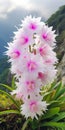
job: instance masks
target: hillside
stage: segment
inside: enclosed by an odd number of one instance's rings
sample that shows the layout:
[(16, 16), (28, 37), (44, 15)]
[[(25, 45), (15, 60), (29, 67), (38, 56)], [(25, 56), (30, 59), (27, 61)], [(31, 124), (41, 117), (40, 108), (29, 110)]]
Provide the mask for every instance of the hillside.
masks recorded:
[(58, 34), (57, 39), (56, 37), (57, 42), (56, 53), (57, 51), (57, 56), (59, 60), (58, 69), (58, 73), (57, 77), (58, 75), (58, 80), (62, 79), (62, 80), (65, 85), (65, 5), (61, 7), (60, 7), (58, 11), (56, 12), (49, 18), (47, 22), (49, 26), (53, 26), (53, 29), (55, 29), (57, 34)]
[(0, 39), (0, 59), (4, 57), (4, 55), (5, 47), (4, 47), (6, 43), (1, 37)]
[(11, 75), (9, 71), (10, 64), (7, 62), (7, 58), (5, 57), (6, 58), (1, 58), (0, 61), (0, 83), (11, 84), (11, 80), (9, 79), (11, 79)]
[(65, 42), (64, 43), (65, 39), (65, 5), (64, 5), (60, 7), (58, 11), (53, 14), (47, 21), (47, 23), (49, 26), (53, 26), (53, 29), (57, 31), (56, 32), (58, 36), (56, 37), (57, 43), (57, 45), (56, 50), (59, 61), (60, 62), (61, 61), (64, 54), (64, 50), (63, 45)]
[(53, 29), (55, 29), (58, 35), (57, 40), (57, 44), (61, 44), (64, 40), (65, 36), (65, 5), (64, 5), (62, 6), (61, 6), (57, 12), (56, 12), (49, 18), (47, 22), (49, 26), (53, 26)]

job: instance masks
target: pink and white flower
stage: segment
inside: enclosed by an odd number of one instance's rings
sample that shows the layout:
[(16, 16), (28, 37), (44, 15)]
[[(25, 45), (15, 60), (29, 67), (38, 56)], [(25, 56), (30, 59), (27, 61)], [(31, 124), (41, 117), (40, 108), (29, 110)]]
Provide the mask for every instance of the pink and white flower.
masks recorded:
[[(41, 72), (44, 71), (45, 67), (44, 69), (45, 65), (44, 66), (43, 61), (42, 57), (39, 56), (41, 55), (35, 55), (32, 53), (33, 54), (29, 53), (28, 55), (24, 55), (22, 59), (21, 58), (20, 63), (19, 61), (16, 65), (12, 64), (13, 71), (14, 70), (14, 66), (17, 66), (15, 68), (17, 68), (20, 72), (24, 74), (24, 73), (28, 75), (32, 76), (36, 78), (38, 76), (38, 72), (41, 71)], [(40, 57), (40, 61), (39, 63), (39, 59)], [(24, 71), (23, 72), (23, 70), (24, 70)]]
[(52, 27), (48, 27), (47, 25), (44, 25), (39, 34), (39, 38), (43, 44), (44, 43), (50, 45), (52, 47), (54, 47), (56, 44), (55, 36), (56, 37), (55, 31), (52, 31)]
[(21, 104), (21, 114), (23, 114), (26, 118), (31, 117), (33, 120), (34, 116), (37, 120), (38, 118), (37, 114), (38, 116), (39, 114), (39, 116), (43, 114), (43, 111), (44, 113), (47, 109), (47, 105), (49, 105), (45, 102), (47, 101), (42, 101), (42, 97), (41, 96), (35, 97), (35, 96), (31, 98), (26, 100), (22, 106)]
[(55, 37), (56, 36), (55, 31), (52, 30), (52, 27), (49, 28), (48, 26), (43, 23), (45, 22), (41, 22), (41, 18), (37, 18), (30, 16), (28, 16), (22, 21), (21, 28), (18, 29), (17, 32), (14, 32), (15, 35), (12, 43), (8, 43), (6, 54), (9, 58), (9, 62), (11, 62), (11, 67), (10, 69), (12, 74), (15, 74), (15, 76), (17, 80), (15, 83), (16, 85), (16, 89), (11, 92), (12, 95), (15, 95), (16, 98), (22, 100), (23, 102), (23, 104), (21, 106), (21, 114), (23, 114), (26, 118), (31, 117), (33, 120), (33, 118), (37, 118), (38, 120), (38, 116), (42, 115), (47, 109), (47, 102), (42, 100), (43, 98), (40, 93), (40, 89), (42, 89), (42, 85), (43, 86), (47, 85), (53, 82), (56, 76), (57, 71), (55, 67), (55, 65), (57, 62), (56, 54), (53, 49), (54, 49), (55, 43), (56, 42)]
[(30, 45), (34, 44), (34, 41), (32, 33), (30, 33), (30, 32), (26, 30), (26, 31), (22, 29), (19, 29), (15, 34), (14, 40), (16, 44), (22, 48), (22, 47), (25, 48), (26, 48)]
[(27, 98), (29, 97), (27, 96), (32, 96), (33, 98), (33, 95), (39, 95), (41, 87), (42, 87), (42, 83), (40, 79), (37, 78), (36, 80), (34, 77), (29, 77), (31, 76), (25, 77), (24, 76), (18, 80), (20, 81), (18, 82), (16, 82), (17, 90), (19, 87), (20, 92), (23, 93), (24, 97)]
[(19, 99), (24, 100), (24, 96), (23, 93), (22, 93), (20, 88), (16, 88), (18, 89), (12, 91), (11, 94), (11, 95), (15, 95), (16, 99), (21, 100)]
[(16, 46), (15, 44), (11, 43), (9, 44), (8, 42), (8, 46), (7, 49), (9, 50), (6, 51), (6, 55), (8, 55), (8, 57), (9, 57), (11, 62), (16, 60), (20, 58), (21, 54), (21, 49)]
[(46, 44), (42, 44), (44, 45), (40, 45), (37, 49), (37, 53), (38, 53), (42, 56), (44, 64), (51, 65), (55, 65), (53, 64), (57, 63), (58, 59), (57, 61), (56, 54), (50, 46)]
[(41, 79), (43, 86), (47, 85), (53, 82), (56, 77), (57, 71), (53, 66), (47, 66), (47, 69), (46, 67), (45, 72), (39, 72), (38, 74), (38, 78)]
[(39, 32), (42, 27), (44, 24), (45, 23), (41, 22), (41, 17), (36, 18), (31, 16), (32, 15), (28, 16), (22, 21), (22, 25), (21, 26), (25, 29), (23, 30), (27, 30), (31, 33), (32, 31), (33, 34)]

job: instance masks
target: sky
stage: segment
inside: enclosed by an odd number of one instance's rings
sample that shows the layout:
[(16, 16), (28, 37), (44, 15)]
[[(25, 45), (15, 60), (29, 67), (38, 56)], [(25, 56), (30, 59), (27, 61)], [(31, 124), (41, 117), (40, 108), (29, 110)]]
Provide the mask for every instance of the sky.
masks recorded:
[(38, 14), (42, 16), (40, 17), (45, 17), (45, 19), (48, 19), (52, 13), (54, 13), (60, 6), (65, 4), (65, 0), (0, 0), (0, 19), (6, 19), (9, 15), (9, 13), (10, 15), (12, 11), (13, 12), (15, 10), (19, 8), (23, 10), (25, 10), (24, 13), (25, 15), (25, 12), (29, 12), (34, 11), (40, 13)]

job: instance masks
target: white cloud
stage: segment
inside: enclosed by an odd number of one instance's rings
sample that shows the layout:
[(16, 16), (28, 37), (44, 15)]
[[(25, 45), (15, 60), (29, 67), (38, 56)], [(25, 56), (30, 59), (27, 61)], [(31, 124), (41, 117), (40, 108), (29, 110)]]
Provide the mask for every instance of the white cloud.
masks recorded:
[(32, 6), (33, 8), (32, 1), (30, 0), (11, 0), (11, 1), (17, 8), (18, 6), (26, 9), (31, 9)]
[(42, 16), (45, 16), (43, 17), (47, 18), (60, 7), (60, 6), (65, 4), (65, 0), (11, 0), (11, 2), (15, 5), (17, 6), (15, 7), (19, 6), (25, 9), (30, 11), (33, 10), (40, 12)]
[(18, 7), (23, 8), (27, 10), (32, 10), (34, 6), (33, 6), (32, 2), (29, 1), (31, 0), (0, 0), (0, 18), (6, 18), (8, 13), (12, 11)]
[(11, 0), (0, 0), (0, 18), (6, 18), (7, 17), (7, 13), (8, 13), (14, 9), (16, 7), (12, 4)]
[(8, 13), (12, 11), (14, 10), (12, 9), (16, 9), (18, 7), (22, 8), (29, 11), (33, 11), (32, 10), (40, 12), (42, 16), (45, 16), (43, 17), (47, 18), (54, 12), (58, 9), (58, 7), (64, 4), (65, 4), (65, 0), (0, 0), (0, 18), (6, 18)]
[[(45, 16), (43, 17), (47, 18), (60, 7), (60, 6), (65, 4), (65, 0), (20, 0), (20, 7), (21, 6), (26, 9), (29, 10), (34, 10), (40, 12), (42, 16)], [(16, 1), (16, 0), (12, 0), (12, 1)], [(18, 3), (19, 0), (17, 0), (17, 2)]]

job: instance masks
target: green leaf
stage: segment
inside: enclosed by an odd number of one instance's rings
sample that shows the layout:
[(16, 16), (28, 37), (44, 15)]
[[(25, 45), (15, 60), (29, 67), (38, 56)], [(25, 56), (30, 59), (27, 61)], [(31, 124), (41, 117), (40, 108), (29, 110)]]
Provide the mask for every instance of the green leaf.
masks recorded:
[(15, 79), (14, 75), (12, 81), (11, 85), (12, 89), (15, 89), (16, 87), (15, 83)]
[(63, 82), (61, 81), (57, 82), (59, 83), (52, 83), (51, 87), (52, 85), (52, 90), (57, 89), (55, 88), (59, 88), (57, 87)]
[(52, 121), (56, 121), (55, 122), (65, 118), (65, 112), (62, 112), (58, 114)]
[(63, 96), (58, 98), (58, 101), (62, 102), (60, 103), (65, 102), (65, 95), (63, 95)]
[(31, 119), (29, 118), (24, 122), (23, 126), (21, 130), (25, 130), (27, 126)]
[(59, 107), (54, 107), (56, 108), (52, 108), (48, 110), (46, 114), (44, 114), (43, 119), (46, 119), (52, 117), (57, 114), (59, 113), (60, 109)]
[(2, 90), (0, 90), (0, 92), (4, 94), (11, 99), (11, 100), (16, 106), (19, 111), (20, 111), (18, 103), (17, 103), (11, 95), (6, 92)]
[(58, 100), (53, 100), (49, 103), (50, 105), (55, 104), (59, 104), (61, 102)]
[(49, 90), (52, 90), (57, 87), (60, 82), (56, 83), (55, 82), (51, 83), (51, 86)]
[(44, 94), (44, 98), (45, 97), (51, 94), (53, 92), (51, 91), (44, 93), (42, 92), (44, 91), (41, 91), (42, 95)]
[(62, 84), (62, 82), (60, 82), (57, 87), (54, 98), (52, 99), (57, 99), (57, 97), (58, 97), (61, 90)]
[(65, 88), (62, 88), (60, 92), (58, 93), (57, 98), (64, 94), (65, 92)]
[(38, 129), (39, 125), (39, 120), (38, 120), (34, 118), (34, 119), (30, 121), (32, 122), (30, 122), (32, 130), (36, 130), (37, 127)]
[(9, 86), (1, 83), (0, 82), (0, 86), (2, 86), (11, 91), (14, 89)]
[(49, 109), (59, 107), (60, 109), (60, 101), (58, 100), (54, 100), (50, 102), (49, 105)]
[(42, 124), (41, 122), (40, 127), (43, 126), (41, 127), (46, 126), (47, 126), (50, 127), (48, 126), (52, 127), (61, 128), (63, 130), (65, 129), (65, 123), (61, 122), (57, 123), (59, 122), (45, 122)]
[(0, 111), (0, 115), (10, 114), (14, 113), (15, 114), (19, 114), (21, 113), (17, 110), (6, 110), (4, 111)]

